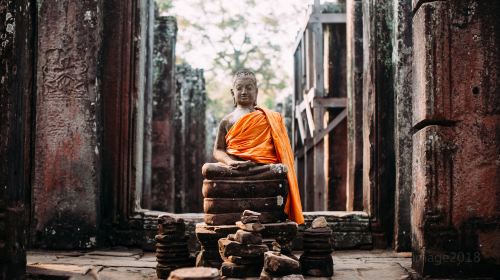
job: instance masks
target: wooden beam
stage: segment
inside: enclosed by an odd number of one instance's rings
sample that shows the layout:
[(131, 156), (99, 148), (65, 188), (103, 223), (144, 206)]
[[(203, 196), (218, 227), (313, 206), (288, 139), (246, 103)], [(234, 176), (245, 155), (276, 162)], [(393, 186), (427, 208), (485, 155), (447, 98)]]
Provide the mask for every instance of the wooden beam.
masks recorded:
[[(315, 0), (315, 3), (310, 24), (313, 37), (313, 58), (312, 62), (314, 66), (313, 84), (315, 88), (315, 97), (324, 97), (324, 53), (323, 46), (324, 42), (323, 33), (323, 26), (320, 21), (321, 9), (319, 0)], [(326, 187), (327, 187), (324, 166), (324, 145), (314, 145), (313, 155), (314, 169), (313, 173), (314, 187), (314, 211), (325, 210), (326, 200), (325, 201)], [(314, 107), (314, 114), (315, 134), (321, 133), (323, 130), (323, 119), (324, 111), (322, 107)]]
[(347, 109), (344, 109), (340, 114), (335, 117), (327, 126), (322, 133), (318, 135), (309, 141), (306, 140), (304, 144), (304, 149), (301, 151), (297, 151), (296, 153), (296, 157), (300, 158), (304, 156), (304, 153), (306, 153), (312, 148), (316, 145), (328, 134), (345, 118), (347, 117)]
[(309, 103), (313, 102), (313, 101), (315, 97), (315, 89), (314, 87), (310, 89), (307, 94), (303, 95), (303, 99), (301, 103), (298, 106), (298, 110), (299, 108), (300, 112), (303, 112), (309, 104)]
[[(307, 119), (308, 126), (311, 137), (314, 137), (316, 129), (316, 126), (315, 121), (313, 117), (312, 111), (310, 105), (308, 101), (308, 98), (306, 94), (304, 94), (304, 96), (305, 108)], [(314, 88), (313, 89), (314, 91)]]
[(334, 118), (323, 131), (315, 136), (313, 142), (313, 146), (317, 145), (320, 141), (338, 125), (347, 115), (347, 109), (343, 109), (341, 113)]
[(296, 117), (299, 129), (299, 133), (303, 144), (305, 143), (306, 135), (305, 129), (304, 126), (302, 117), (301, 112), (298, 105), (296, 107), (295, 113), (295, 117)]

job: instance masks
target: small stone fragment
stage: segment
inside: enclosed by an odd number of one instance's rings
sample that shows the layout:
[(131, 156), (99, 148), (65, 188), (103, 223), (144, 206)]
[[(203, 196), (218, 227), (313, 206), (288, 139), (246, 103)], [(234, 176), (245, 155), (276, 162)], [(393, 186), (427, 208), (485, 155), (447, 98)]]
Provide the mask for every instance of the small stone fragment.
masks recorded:
[(249, 210), (244, 210), (242, 214), (242, 217), (247, 216), (259, 216), (262, 214), (260, 213), (255, 211)]
[(191, 267), (185, 268), (177, 269), (171, 272), (168, 280), (220, 280), (221, 278), (219, 272), (216, 268), (202, 267)]
[(250, 232), (258, 232), (262, 231), (265, 227), (260, 223), (249, 223), (245, 224), (240, 221), (239, 221), (235, 224), (241, 229)]
[(281, 246), (278, 242), (274, 241), (272, 243), (272, 250), (276, 252), (281, 252)]
[(296, 260), (289, 257), (276, 252), (265, 252), (264, 255), (264, 269), (269, 275), (274, 276), (283, 276), (291, 274), (295, 274), (300, 273), (300, 263)]
[(236, 239), (235, 234), (228, 234), (227, 238), (228, 240), (235, 241), (235, 237)]
[(244, 224), (252, 223), (256, 223), (260, 222), (260, 220), (259, 216), (242, 216), (241, 218), (241, 222)]
[(261, 214), (261, 213), (249, 210), (244, 210), (241, 216), (241, 222), (245, 224), (250, 223), (256, 223), (260, 222)]
[(236, 233), (233, 240), (238, 242), (242, 244), (261, 244), (262, 242), (262, 238), (261, 234), (257, 233), (254, 233), (246, 231), (239, 229)]
[(324, 228), (328, 226), (327, 222), (325, 218), (326, 217), (321, 216), (316, 218), (315, 218), (312, 223), (312, 226), (311, 226), (313, 229), (318, 228)]
[(263, 257), (264, 252), (268, 251), (268, 246), (261, 244), (258, 245), (254, 244), (242, 244), (238, 242), (229, 240), (227, 238), (223, 238), (219, 240), (219, 251), (221, 256), (223, 257), (236, 256), (245, 258), (246, 257)]

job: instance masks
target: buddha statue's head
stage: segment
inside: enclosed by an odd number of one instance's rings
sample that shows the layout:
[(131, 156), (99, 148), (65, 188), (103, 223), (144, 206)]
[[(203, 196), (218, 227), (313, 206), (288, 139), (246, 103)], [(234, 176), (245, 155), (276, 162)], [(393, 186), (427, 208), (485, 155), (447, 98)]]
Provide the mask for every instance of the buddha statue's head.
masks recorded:
[(233, 86), (231, 90), (235, 107), (239, 105), (243, 107), (252, 107), (256, 106), (257, 97), (258, 93), (257, 82), (255, 74), (251, 71), (247, 69), (242, 69), (237, 71), (234, 75), (233, 80)]

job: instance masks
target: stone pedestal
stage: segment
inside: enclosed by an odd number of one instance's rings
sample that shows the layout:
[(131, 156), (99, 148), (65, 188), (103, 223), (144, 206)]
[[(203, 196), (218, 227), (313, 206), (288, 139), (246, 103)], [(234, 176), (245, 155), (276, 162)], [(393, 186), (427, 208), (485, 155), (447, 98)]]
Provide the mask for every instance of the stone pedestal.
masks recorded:
[[(201, 250), (196, 259), (196, 266), (205, 266), (218, 268), (222, 265), (222, 260), (219, 254), (218, 245), (218, 239), (225, 238), (230, 234), (234, 234), (239, 228), (235, 225), (208, 225), (205, 223), (198, 223), (196, 226), (195, 232), (198, 239), (201, 244)], [(264, 240), (268, 239), (275, 240), (280, 244), (282, 248), (289, 248), (291, 242), (296, 236), (298, 227), (296, 223), (288, 221), (289, 222), (271, 223), (265, 223), (263, 224), (265, 228), (261, 231), (262, 236)]]
[(205, 223), (209, 225), (232, 225), (239, 220), (242, 212), (247, 209), (259, 211), (261, 214), (260, 219), (262, 223), (273, 223), (285, 221), (285, 216), (283, 211), (287, 195), (287, 182), (286, 177), (275, 179), (248, 179), (234, 178), (204, 179), (202, 191), (204, 198), (204, 203)]

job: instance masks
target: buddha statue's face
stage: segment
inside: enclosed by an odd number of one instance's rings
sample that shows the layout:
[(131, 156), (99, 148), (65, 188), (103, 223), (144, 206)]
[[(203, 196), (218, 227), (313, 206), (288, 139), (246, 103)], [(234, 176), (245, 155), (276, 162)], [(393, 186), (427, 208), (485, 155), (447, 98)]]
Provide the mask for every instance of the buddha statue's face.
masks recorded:
[(239, 78), (235, 80), (232, 91), (233, 97), (235, 101), (236, 105), (247, 107), (251, 107), (256, 106), (258, 91), (256, 83), (254, 79), (250, 78)]

